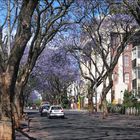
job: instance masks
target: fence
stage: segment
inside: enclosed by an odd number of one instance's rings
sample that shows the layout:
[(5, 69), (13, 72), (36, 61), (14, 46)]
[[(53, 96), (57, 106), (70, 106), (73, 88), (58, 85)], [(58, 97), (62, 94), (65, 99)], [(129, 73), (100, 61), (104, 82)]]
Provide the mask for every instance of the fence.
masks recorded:
[(117, 106), (112, 106), (108, 108), (110, 110), (107, 110), (111, 113), (117, 113), (129, 115), (140, 115), (140, 108), (134, 107), (126, 107), (119, 105), (115, 105)]
[(140, 108), (133, 107), (129, 107), (125, 109), (125, 114), (128, 115), (140, 115)]

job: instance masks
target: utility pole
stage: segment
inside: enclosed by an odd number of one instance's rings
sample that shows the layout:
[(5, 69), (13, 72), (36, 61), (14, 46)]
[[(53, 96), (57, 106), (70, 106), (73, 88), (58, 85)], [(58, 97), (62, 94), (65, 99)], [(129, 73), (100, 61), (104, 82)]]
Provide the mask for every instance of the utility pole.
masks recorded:
[(8, 12), (7, 18), (8, 26), (8, 37), (7, 50), (8, 58), (10, 56), (11, 44), (11, 30), (10, 21), (11, 17), (10, 6), (10, 0), (8, 0), (8, 4), (7, 8)]

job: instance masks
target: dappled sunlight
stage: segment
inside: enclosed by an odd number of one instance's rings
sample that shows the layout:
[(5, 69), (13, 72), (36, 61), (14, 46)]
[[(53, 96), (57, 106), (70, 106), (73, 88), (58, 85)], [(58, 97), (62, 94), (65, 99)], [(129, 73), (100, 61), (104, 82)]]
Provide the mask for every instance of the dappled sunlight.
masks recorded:
[[(8, 136), (11, 136), (12, 135), (11, 130), (9, 126), (11, 124), (7, 123), (3, 123), (3, 125), (1, 122), (0, 127), (0, 139), (3, 140), (13, 140)], [(4, 135), (3, 136), (3, 134), (4, 134)]]

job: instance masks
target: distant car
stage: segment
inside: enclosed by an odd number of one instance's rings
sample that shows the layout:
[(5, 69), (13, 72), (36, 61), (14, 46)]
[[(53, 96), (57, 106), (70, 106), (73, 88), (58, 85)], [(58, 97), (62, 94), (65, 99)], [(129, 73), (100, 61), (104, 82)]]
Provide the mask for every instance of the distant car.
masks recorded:
[(45, 115), (46, 114), (47, 116), (50, 106), (50, 104), (44, 104), (40, 106), (39, 111), (41, 116)]
[(52, 107), (51, 105), (47, 114), (48, 118), (57, 117), (59, 117), (64, 118), (65, 116), (64, 110), (63, 109), (61, 105), (52, 105)]

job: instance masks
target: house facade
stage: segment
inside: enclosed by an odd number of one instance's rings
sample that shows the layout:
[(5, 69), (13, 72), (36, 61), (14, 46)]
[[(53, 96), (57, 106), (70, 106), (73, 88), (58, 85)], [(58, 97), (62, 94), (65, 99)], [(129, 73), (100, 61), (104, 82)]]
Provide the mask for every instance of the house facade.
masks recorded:
[(133, 46), (132, 51), (132, 88), (135, 95), (139, 98), (140, 98), (140, 45), (136, 44), (137, 45)]
[(119, 103), (120, 105), (123, 101), (124, 91), (126, 90), (131, 91), (132, 89), (132, 46), (133, 48), (132, 44), (128, 44), (125, 48), (123, 52), (120, 56), (118, 60), (118, 62), (116, 66), (115, 67), (113, 74), (113, 82), (112, 95), (112, 99), (110, 100), (115, 101), (115, 103)]
[[(135, 45), (131, 43), (127, 45), (126, 45), (124, 50), (120, 56), (118, 60), (118, 62), (114, 69), (112, 77), (113, 79), (113, 85), (112, 89), (108, 92), (107, 97), (107, 101), (111, 103), (112, 102), (116, 104), (122, 104), (123, 102), (124, 92), (125, 90), (132, 91), (138, 95), (140, 96), (140, 46), (135, 46)], [(101, 84), (97, 89), (97, 100), (99, 104), (100, 100), (100, 99), (102, 91), (103, 84)], [(103, 64), (102, 63), (100, 59), (98, 58), (97, 60), (100, 65), (100, 66), (97, 67), (102, 67)], [(92, 69), (92, 74), (95, 74), (95, 70), (94, 65)], [(88, 76), (88, 74), (86, 68), (83, 66), (85, 70), (85, 74), (86, 72)], [(112, 54), (115, 55), (115, 54), (116, 53)], [(110, 55), (112, 55), (111, 53)], [(94, 98), (93, 100), (95, 100)]]

